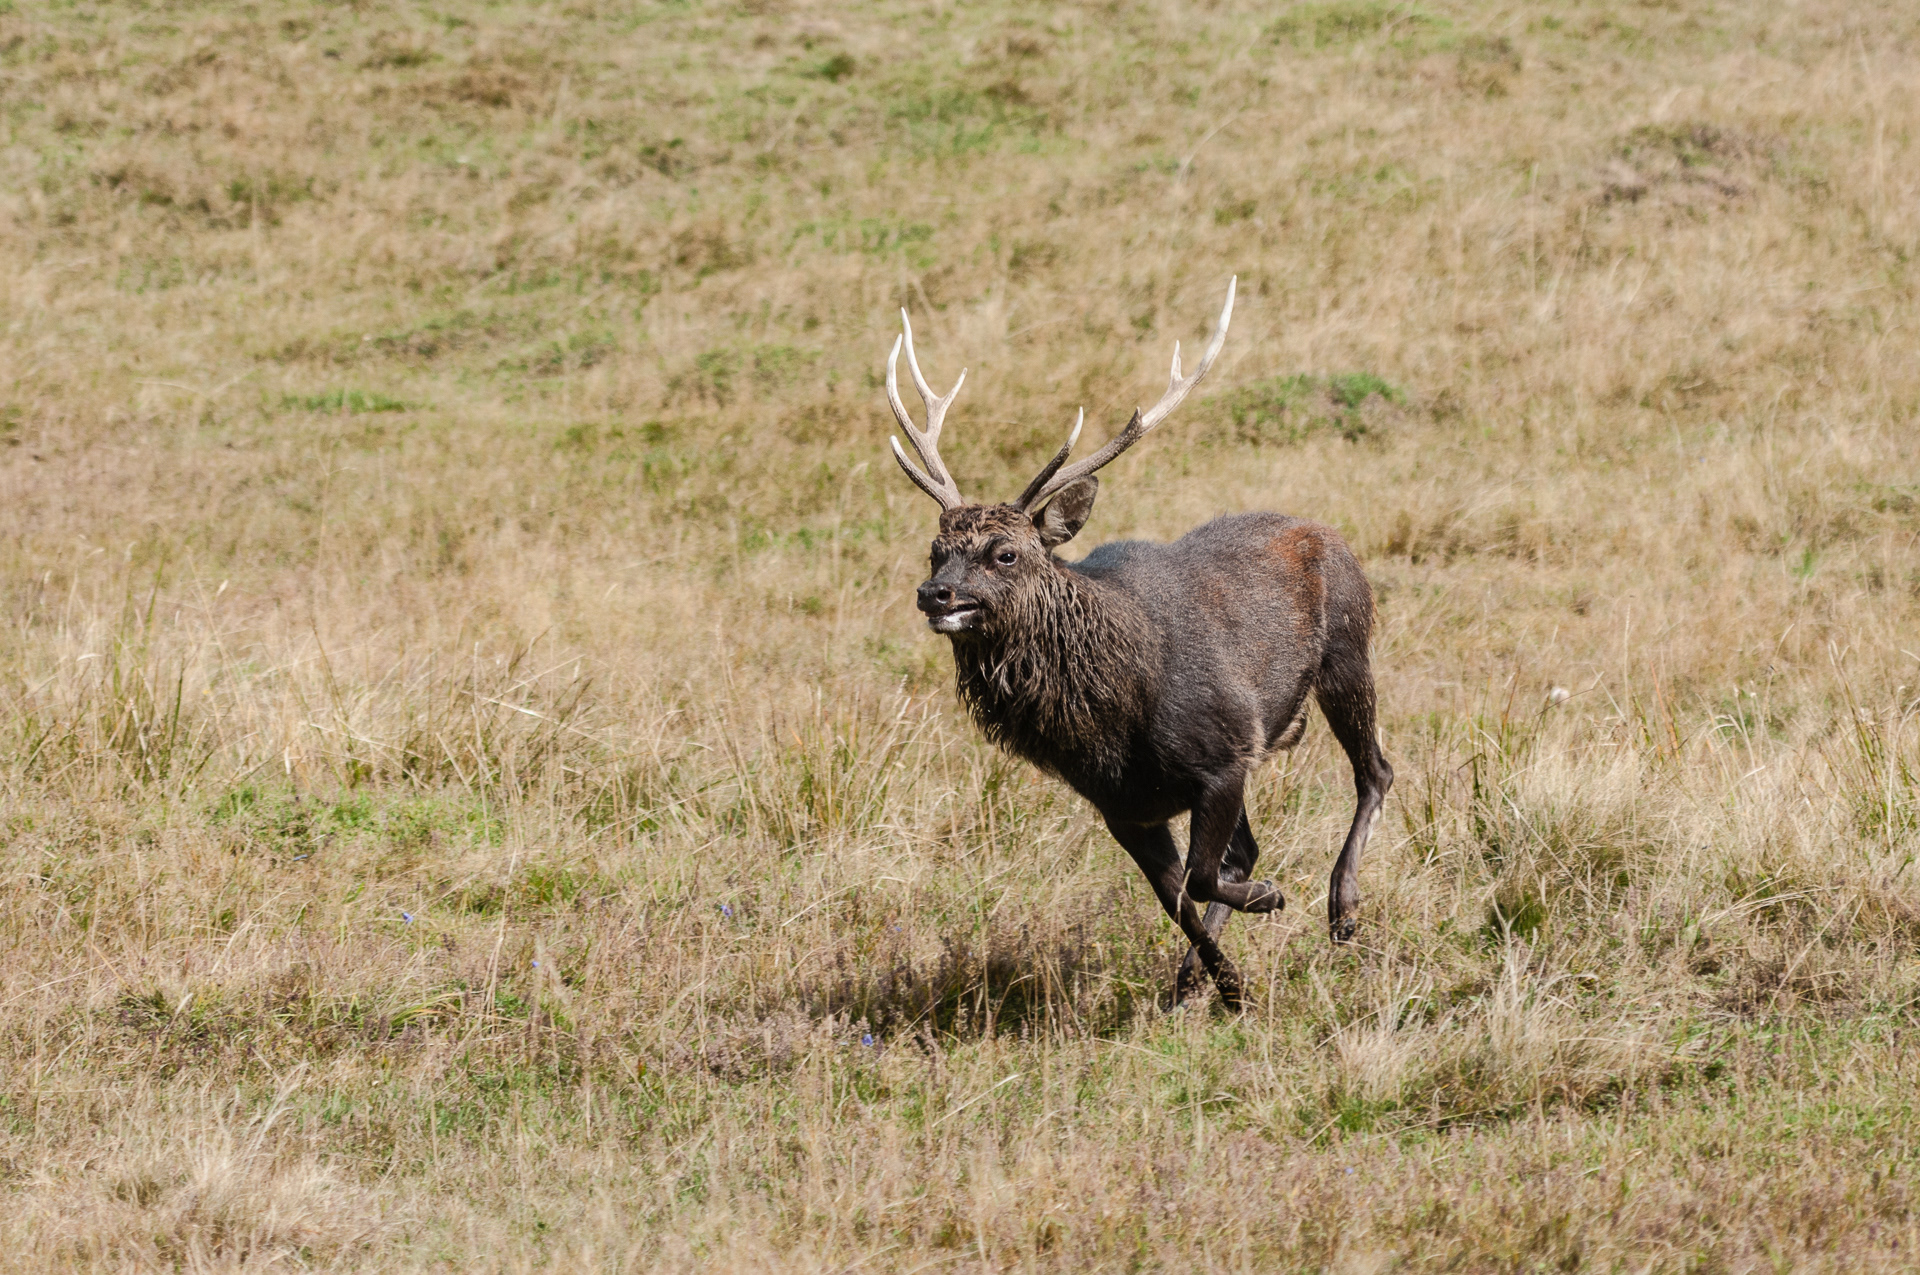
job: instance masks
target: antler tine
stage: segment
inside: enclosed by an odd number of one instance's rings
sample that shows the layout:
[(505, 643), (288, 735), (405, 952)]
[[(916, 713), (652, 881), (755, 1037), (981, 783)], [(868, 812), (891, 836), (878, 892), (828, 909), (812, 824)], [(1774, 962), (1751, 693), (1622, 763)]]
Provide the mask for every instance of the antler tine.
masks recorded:
[(1215, 330), (1199, 364), (1190, 376), (1182, 377), (1179, 347), (1177, 341), (1172, 361), (1169, 387), (1156, 404), (1144, 413), (1136, 410), (1124, 429), (1094, 454), (1063, 468), (1065, 448), (1042, 472), (1019, 502), (1022, 508), (1029, 508), (1040, 503), (1066, 486), (1098, 470), (1137, 442), (1166, 418), (1208, 372), (1224, 346), (1237, 289), (1237, 276), (1231, 281)]
[[(910, 319), (902, 309), (903, 335), (897, 338), (889, 355), (886, 388), (889, 404), (926, 469), (923, 473), (909, 462), (895, 438), (892, 442), (895, 457), (910, 479), (945, 509), (952, 509), (967, 503), (938, 454), (937, 444), (946, 411), (965, 382), (965, 369), (945, 397), (937, 396), (926, 381), (918, 365), (913, 345)], [(924, 431), (916, 428), (898, 390), (897, 362), (903, 343), (908, 356), (910, 372), (927, 411), (927, 425)]]
[(1078, 411), (1076, 422), (1065, 443), (1029, 484), (1020, 497), (1013, 502), (1016, 507), (1028, 512), (1047, 482), (1066, 461), (1082, 430), (1084, 423), (1084, 407)]
[(941, 504), (943, 510), (958, 507), (959, 502), (949, 503), (953, 494), (932, 480), (909, 461), (900, 446), (897, 436), (890, 436), (891, 449), (896, 460), (910, 479), (927, 494)]
[[(911, 375), (917, 390), (930, 407), (934, 402), (941, 401), (943, 411), (945, 404), (931, 388), (918, 365), (909, 315), (904, 306), (900, 311), (903, 327), (903, 337)], [(937, 433), (941, 422), (930, 418), (928, 433)], [(966, 373), (963, 369), (962, 380)]]

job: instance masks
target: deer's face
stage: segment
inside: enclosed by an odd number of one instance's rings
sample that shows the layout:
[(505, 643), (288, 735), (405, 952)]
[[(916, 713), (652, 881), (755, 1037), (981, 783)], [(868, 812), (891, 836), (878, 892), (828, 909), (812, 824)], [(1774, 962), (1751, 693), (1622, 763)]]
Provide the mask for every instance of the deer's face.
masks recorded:
[(917, 603), (934, 632), (954, 635), (989, 627), (994, 616), (1007, 610), (1025, 578), (1036, 571), (1052, 569), (1032, 518), (1010, 506), (963, 506), (942, 515), (940, 531), (931, 548), (931, 577), (917, 588)]
[(917, 603), (933, 631), (949, 635), (998, 630), (1002, 621), (1017, 611), (1020, 597), (1056, 568), (1051, 561), (1051, 549), (1073, 537), (1090, 512), (1098, 480), (1089, 478), (1062, 491), (1046, 508), (1031, 516), (1012, 505), (969, 505), (945, 511), (931, 553), (932, 576), (917, 589)]

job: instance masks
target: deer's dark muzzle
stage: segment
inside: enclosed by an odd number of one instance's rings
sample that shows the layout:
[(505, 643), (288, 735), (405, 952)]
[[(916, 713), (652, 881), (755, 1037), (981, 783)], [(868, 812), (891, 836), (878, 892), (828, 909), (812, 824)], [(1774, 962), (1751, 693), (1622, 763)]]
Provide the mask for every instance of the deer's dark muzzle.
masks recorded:
[(917, 588), (917, 606), (928, 618), (929, 627), (935, 632), (952, 634), (975, 627), (982, 611), (978, 600), (957, 590), (953, 585), (936, 578), (923, 583)]

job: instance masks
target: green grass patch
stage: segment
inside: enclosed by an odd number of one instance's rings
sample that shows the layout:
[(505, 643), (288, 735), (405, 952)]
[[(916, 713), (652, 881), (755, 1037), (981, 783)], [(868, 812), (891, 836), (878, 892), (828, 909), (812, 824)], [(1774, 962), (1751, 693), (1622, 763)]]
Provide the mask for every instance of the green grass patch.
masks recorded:
[(1372, 401), (1397, 407), (1407, 401), (1402, 389), (1371, 372), (1347, 372), (1324, 376), (1294, 374), (1257, 381), (1211, 401), (1216, 411), (1225, 418), (1235, 442), (1258, 445), (1297, 443), (1324, 431), (1335, 431), (1352, 442), (1375, 428), (1366, 409)]
[(1314, 49), (1340, 46), (1384, 34), (1389, 40), (1408, 41), (1420, 32), (1441, 30), (1450, 25), (1447, 19), (1408, 4), (1389, 3), (1384, 0), (1331, 0), (1326, 3), (1297, 4), (1266, 26), (1264, 33), (1269, 40)]
[(287, 410), (352, 415), (360, 414), (410, 411), (415, 406), (405, 401), (376, 391), (341, 388), (308, 395), (285, 395), (282, 399), (282, 407)]

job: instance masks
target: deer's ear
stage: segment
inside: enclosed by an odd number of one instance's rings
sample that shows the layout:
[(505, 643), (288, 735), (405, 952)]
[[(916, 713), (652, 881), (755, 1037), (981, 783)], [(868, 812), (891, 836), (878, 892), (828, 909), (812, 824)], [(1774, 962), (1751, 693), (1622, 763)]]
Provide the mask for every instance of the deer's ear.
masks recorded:
[(1042, 543), (1050, 550), (1072, 539), (1084, 525), (1091, 513), (1099, 487), (1097, 476), (1089, 475), (1063, 487), (1034, 518)]

